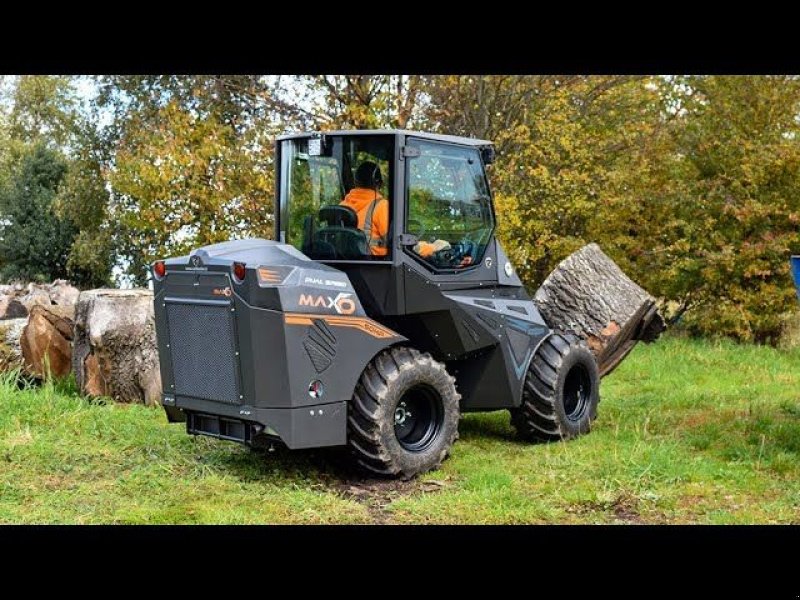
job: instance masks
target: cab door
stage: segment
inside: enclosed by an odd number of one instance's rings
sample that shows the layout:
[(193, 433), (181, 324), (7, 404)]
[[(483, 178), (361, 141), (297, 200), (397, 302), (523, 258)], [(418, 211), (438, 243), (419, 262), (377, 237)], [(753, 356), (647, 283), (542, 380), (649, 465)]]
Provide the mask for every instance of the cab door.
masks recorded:
[(491, 282), (497, 279), (494, 238), (495, 220), (492, 201), (479, 148), (409, 137), (406, 142), (405, 177), (405, 202), (403, 251), (410, 266), (427, 277), (444, 282)]

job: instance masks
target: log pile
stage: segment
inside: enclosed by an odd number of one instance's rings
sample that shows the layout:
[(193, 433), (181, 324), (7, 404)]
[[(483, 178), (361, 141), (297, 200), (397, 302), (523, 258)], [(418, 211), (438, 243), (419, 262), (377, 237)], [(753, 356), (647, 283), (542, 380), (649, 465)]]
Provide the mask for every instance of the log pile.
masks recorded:
[(589, 244), (562, 261), (547, 278), (534, 296), (534, 302), (550, 328), (573, 332), (584, 339), (595, 356), (601, 376), (607, 375), (621, 362), (639, 341), (654, 342), (665, 328), (665, 323), (656, 306), (656, 299), (635, 283), (595, 244)]
[(0, 285), (0, 372), (20, 369), (23, 374), (41, 379), (47, 375), (46, 365), (50, 365), (53, 376), (63, 376), (69, 374), (69, 363), (72, 321), (72, 313), (80, 291), (65, 280), (57, 280), (49, 284), (19, 283)]
[(0, 285), (0, 320), (27, 317), (33, 307), (37, 305), (48, 306), (52, 305), (66, 307), (74, 306), (77, 301), (79, 290), (64, 280), (59, 279), (49, 284), (39, 284), (33, 283), (25, 284), (19, 283)]
[(49, 284), (16, 284), (0, 285), (0, 373), (17, 369), (28, 379), (40, 380), (66, 377), (73, 371), (81, 391), (90, 396), (108, 396), (120, 402), (159, 403), (161, 387), (156, 343), (151, 291), (145, 290), (125, 290), (103, 289), (81, 292), (62, 279)]

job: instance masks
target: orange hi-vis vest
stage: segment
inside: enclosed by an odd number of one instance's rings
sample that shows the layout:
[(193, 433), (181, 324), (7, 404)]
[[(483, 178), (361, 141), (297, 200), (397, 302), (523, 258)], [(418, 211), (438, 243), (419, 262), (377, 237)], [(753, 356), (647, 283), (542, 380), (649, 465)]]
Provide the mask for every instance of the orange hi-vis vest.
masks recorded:
[(358, 228), (364, 231), (367, 238), (370, 253), (375, 256), (388, 256), (389, 207), (387, 200), (374, 190), (366, 188), (353, 188), (345, 197), (341, 204), (350, 207), (358, 214)]

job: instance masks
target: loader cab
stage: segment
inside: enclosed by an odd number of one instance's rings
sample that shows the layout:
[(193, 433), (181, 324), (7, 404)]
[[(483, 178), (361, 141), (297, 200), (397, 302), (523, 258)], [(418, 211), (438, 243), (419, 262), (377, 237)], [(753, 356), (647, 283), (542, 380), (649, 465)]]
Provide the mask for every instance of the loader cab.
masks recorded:
[[(508, 263), (495, 241), (495, 215), (485, 168), (493, 159), (492, 143), (474, 139), (399, 130), (362, 130), (288, 135), (278, 138), (276, 153), (277, 172), (276, 238), (295, 247), (310, 258), (347, 272), (369, 313), (379, 315), (402, 315), (414, 309), (408, 295), (420, 295), (414, 284), (407, 285), (409, 278), (451, 288), (468, 288), (501, 283)], [(377, 166), (376, 177), (365, 185), (357, 180), (359, 167), (365, 163)], [(506, 283), (518, 285), (518, 280), (509, 274)], [(385, 240), (376, 244), (376, 237), (385, 234)]]

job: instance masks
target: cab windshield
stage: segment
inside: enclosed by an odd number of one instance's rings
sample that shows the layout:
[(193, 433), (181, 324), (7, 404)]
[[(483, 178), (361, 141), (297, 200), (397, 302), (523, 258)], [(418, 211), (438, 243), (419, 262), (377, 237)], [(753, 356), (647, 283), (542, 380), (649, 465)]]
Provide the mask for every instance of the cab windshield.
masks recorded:
[(381, 135), (363, 136), (330, 136), (284, 140), (281, 147), (281, 176), (280, 213), (281, 229), (286, 241), (311, 258), (317, 260), (359, 260), (378, 261), (391, 259), (391, 222), (394, 137)]

